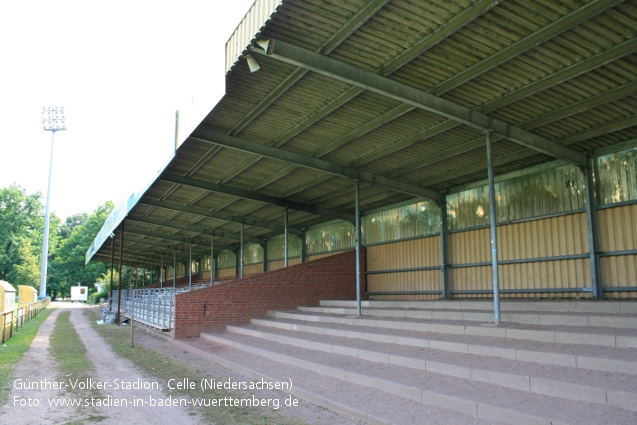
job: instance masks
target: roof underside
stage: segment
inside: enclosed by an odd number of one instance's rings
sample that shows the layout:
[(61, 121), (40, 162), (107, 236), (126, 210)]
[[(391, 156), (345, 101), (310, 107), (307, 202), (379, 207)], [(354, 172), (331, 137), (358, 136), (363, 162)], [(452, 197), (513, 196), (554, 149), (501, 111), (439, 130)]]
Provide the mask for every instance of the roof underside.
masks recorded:
[[(216, 249), (237, 249), (243, 225), (246, 242), (262, 243), (266, 238), (283, 233), (286, 205), (289, 210), (289, 231), (300, 233), (306, 227), (335, 219), (353, 220), (355, 207), (354, 180), (359, 178), (361, 212), (417, 197), (442, 200), (441, 191), (487, 178), (485, 130), (492, 130), (495, 175), (502, 174), (557, 159), (585, 166), (593, 150), (637, 138), (637, 1), (523, 0), (488, 1), (452, 0), (387, 0), (383, 1), (291, 0), (282, 3), (226, 75), (226, 94), (179, 149), (174, 159), (133, 208), (125, 222), (124, 262), (149, 264), (176, 249), (179, 260), (187, 260), (191, 242), (194, 256), (209, 255), (211, 235)], [(110, 243), (106, 243), (93, 258), (99, 261), (110, 261)], [(261, 70), (251, 74), (244, 55), (248, 54), (258, 62)], [(268, 45), (255, 43), (260, 40), (270, 40)]]

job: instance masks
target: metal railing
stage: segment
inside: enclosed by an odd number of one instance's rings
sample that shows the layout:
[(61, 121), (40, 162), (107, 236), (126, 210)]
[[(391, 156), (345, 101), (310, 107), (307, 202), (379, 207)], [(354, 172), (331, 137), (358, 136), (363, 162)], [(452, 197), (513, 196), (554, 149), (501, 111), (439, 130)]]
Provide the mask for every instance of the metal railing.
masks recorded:
[[(174, 321), (174, 313), (175, 295), (181, 293), (210, 286), (210, 282), (182, 286), (162, 288), (143, 288), (122, 290), (121, 299), (120, 316), (132, 317), (135, 320), (158, 328), (168, 330), (172, 329)], [(114, 290), (112, 301), (109, 301), (111, 312), (117, 312), (118, 308), (119, 291)]]
[(49, 302), (49, 298), (16, 308), (10, 311), (2, 312), (0, 313), (2, 324), (1, 343), (3, 343), (14, 335), (22, 327), (30, 320), (38, 315), (40, 311), (44, 309)]

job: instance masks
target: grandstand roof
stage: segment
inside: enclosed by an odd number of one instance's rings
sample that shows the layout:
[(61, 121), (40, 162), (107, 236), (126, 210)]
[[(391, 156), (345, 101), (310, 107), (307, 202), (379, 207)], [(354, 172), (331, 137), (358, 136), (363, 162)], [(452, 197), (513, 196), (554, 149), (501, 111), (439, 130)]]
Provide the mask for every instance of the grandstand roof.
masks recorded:
[[(247, 242), (262, 243), (266, 238), (283, 233), (285, 208), (289, 208), (289, 232), (301, 233), (306, 227), (335, 219), (354, 220), (354, 179), (359, 179), (362, 212), (406, 200), (427, 198), (440, 202), (446, 192), (487, 178), (485, 130), (492, 130), (495, 173), (500, 175), (557, 160), (589, 168), (594, 151), (637, 139), (637, 1), (526, 0), (374, 0), (258, 0), (227, 44), (226, 94), (179, 147), (174, 158), (126, 212), (124, 250), (126, 263), (155, 259), (176, 249), (182, 260), (188, 258), (189, 244), (193, 243), (193, 256), (209, 255), (211, 236), (215, 235), (215, 249), (237, 249), (242, 225)], [(99, 237), (86, 259), (110, 261), (110, 243)], [(110, 234), (120, 221), (112, 220), (103, 233)], [(258, 63), (259, 71), (251, 72), (247, 58)]]

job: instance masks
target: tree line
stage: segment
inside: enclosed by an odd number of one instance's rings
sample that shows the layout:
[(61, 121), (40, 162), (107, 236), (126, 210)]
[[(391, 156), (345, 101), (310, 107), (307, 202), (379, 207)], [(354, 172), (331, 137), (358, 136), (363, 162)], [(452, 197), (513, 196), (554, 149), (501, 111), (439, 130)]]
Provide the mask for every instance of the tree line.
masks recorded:
[[(29, 194), (17, 184), (0, 189), (0, 279), (9, 282), (15, 287), (19, 285), (28, 285), (39, 289), (45, 208), (41, 193)], [(51, 212), (50, 221), (47, 283), (47, 292), (53, 299), (70, 296), (70, 287), (80, 283), (93, 291), (95, 282), (104, 281), (106, 276), (110, 276), (109, 264), (94, 262), (85, 265), (85, 255), (90, 245), (115, 205), (111, 201), (107, 201), (91, 213), (81, 212), (68, 217), (63, 221)]]

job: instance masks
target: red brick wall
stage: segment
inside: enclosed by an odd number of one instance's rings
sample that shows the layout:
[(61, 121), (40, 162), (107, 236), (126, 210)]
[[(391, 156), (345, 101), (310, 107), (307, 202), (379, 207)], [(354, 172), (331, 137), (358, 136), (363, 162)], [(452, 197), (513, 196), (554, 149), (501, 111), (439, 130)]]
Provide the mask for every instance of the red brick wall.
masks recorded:
[[(214, 286), (176, 295), (175, 307), (174, 338), (194, 337), (205, 331), (225, 329), (225, 325), (249, 323), (250, 318), (264, 318), (268, 309), (291, 310), (301, 306), (317, 306), (320, 300), (356, 300), (355, 251), (348, 251), (333, 256), (243, 278), (219, 284)], [(361, 249), (361, 291), (363, 298), (366, 290), (365, 269), (365, 250)]]

